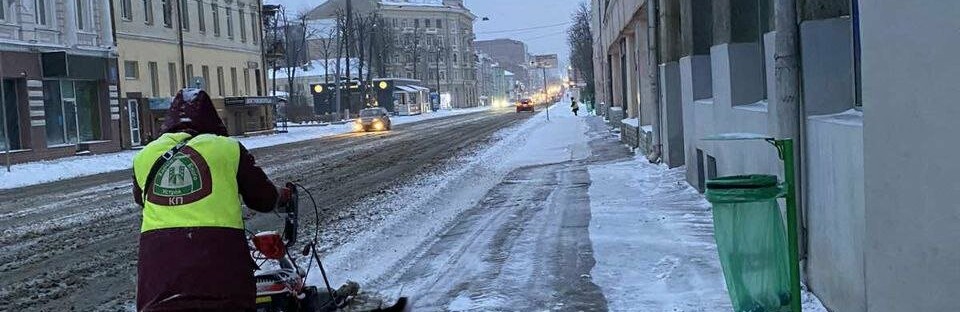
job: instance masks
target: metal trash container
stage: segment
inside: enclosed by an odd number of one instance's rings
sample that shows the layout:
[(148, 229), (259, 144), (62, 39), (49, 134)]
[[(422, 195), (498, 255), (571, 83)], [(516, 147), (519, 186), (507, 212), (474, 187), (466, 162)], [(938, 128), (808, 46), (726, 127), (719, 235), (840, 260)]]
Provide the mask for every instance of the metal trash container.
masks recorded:
[(729, 294), (735, 311), (740, 312), (790, 311), (791, 298), (789, 246), (783, 217), (777, 198), (783, 196), (784, 190), (778, 183), (777, 175), (740, 175), (724, 177), (710, 180), (706, 183), (706, 197), (713, 207), (715, 237), (720, 260)]

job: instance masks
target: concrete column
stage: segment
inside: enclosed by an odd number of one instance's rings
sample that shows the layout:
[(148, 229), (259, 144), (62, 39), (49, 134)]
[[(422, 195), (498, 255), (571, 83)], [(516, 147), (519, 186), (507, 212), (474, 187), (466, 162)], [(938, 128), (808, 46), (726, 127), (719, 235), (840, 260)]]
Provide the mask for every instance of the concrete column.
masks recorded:
[[(640, 89), (639, 94), (639, 105), (641, 125), (651, 125), (654, 121), (654, 108), (653, 106), (655, 102), (653, 98), (650, 67), (649, 61), (648, 40), (648, 23), (644, 17), (636, 25), (636, 34), (638, 45), (638, 51), (637, 56), (639, 80), (638, 84)], [(640, 16), (646, 16), (644, 8)]]

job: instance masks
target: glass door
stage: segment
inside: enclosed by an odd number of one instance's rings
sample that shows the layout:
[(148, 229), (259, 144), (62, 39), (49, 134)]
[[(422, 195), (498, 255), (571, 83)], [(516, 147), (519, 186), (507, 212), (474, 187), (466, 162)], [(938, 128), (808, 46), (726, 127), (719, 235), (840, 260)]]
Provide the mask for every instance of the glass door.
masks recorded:
[(13, 150), (21, 149), (20, 140), (18, 102), (14, 80), (8, 79), (0, 81), (0, 127), (0, 151)]
[(79, 129), (77, 126), (78, 121), (77, 118), (77, 109), (76, 100), (72, 98), (65, 98), (62, 100), (63, 106), (64, 126), (64, 135), (67, 139), (68, 143), (74, 144), (78, 143), (79, 133)]
[(138, 101), (134, 99), (127, 100), (127, 105), (131, 138), (131, 146), (141, 146), (141, 138), (139, 108)]

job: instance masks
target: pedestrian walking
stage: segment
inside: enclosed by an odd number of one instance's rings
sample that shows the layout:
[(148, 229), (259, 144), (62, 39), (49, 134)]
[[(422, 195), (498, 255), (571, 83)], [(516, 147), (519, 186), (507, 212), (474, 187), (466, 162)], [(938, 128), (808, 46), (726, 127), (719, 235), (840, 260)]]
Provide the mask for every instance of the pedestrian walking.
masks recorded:
[(574, 97), (571, 97), (571, 109), (575, 116), (578, 116), (579, 106), (577, 102)]

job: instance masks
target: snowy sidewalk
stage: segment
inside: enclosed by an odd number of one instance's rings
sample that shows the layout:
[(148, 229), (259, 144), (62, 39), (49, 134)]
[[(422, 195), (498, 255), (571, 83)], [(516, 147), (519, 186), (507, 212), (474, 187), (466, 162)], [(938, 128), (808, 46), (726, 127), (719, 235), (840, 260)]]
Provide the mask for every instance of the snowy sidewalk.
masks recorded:
[[(132, 159), (137, 151), (126, 150), (115, 153), (70, 157), (47, 161), (43, 161), (12, 165), (12, 172), (6, 172), (5, 168), (0, 168), (0, 189), (9, 189), (110, 172), (128, 169), (132, 167)], [(352, 125), (348, 123), (341, 125), (318, 126), (304, 127), (290, 127), (288, 133), (239, 138), (246, 148), (253, 149), (303, 141), (352, 132)], [(393, 124), (397, 125), (416, 122), (489, 110), (490, 106), (475, 108), (452, 110), (445, 110), (413, 116), (392, 117)]]
[[(589, 189), (592, 217), (590, 224), (590, 237), (593, 244), (596, 264), (592, 271), (593, 281), (603, 290), (611, 311), (732, 311), (726, 290), (713, 235), (712, 216), (709, 204), (704, 197), (686, 183), (683, 168), (670, 169), (649, 163), (643, 157), (612, 164), (589, 166), (592, 184)], [(827, 311), (814, 296), (804, 291), (803, 298), (804, 311), (823, 312)]]

